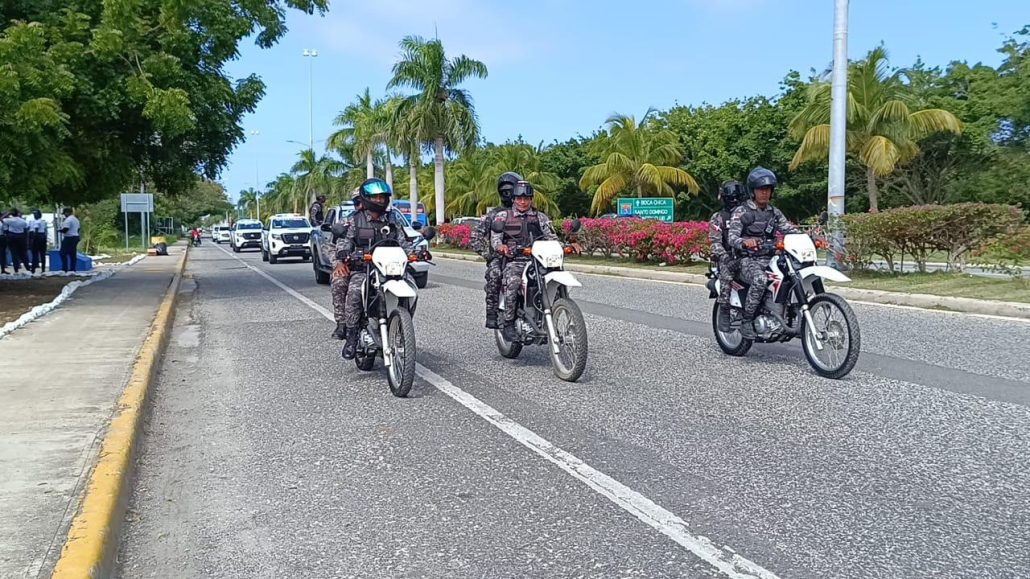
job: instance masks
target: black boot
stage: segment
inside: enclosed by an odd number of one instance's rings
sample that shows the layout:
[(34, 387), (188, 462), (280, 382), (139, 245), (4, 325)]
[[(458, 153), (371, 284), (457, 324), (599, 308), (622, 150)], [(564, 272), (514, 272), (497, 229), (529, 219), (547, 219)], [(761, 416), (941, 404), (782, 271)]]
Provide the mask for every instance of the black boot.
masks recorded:
[(342, 358), (349, 360), (354, 359), (356, 355), (358, 336), (358, 328), (348, 328), (346, 330), (346, 342), (342, 351)]
[(731, 331), (731, 320), (730, 309), (727, 304), (720, 304), (718, 315), (718, 329), (722, 332), (727, 333)]
[(489, 329), (497, 329), (498, 327), (497, 314), (496, 309), (492, 311), (488, 310), (486, 316), (486, 320), (485, 327)]
[(743, 339), (754, 340), (756, 337), (753, 324), (753, 314), (748, 316), (746, 313), (741, 322), (740, 332)]
[(332, 332), (331, 336), (336, 339), (342, 340), (346, 338), (346, 328), (344, 323), (338, 322), (336, 327), (334, 331)]

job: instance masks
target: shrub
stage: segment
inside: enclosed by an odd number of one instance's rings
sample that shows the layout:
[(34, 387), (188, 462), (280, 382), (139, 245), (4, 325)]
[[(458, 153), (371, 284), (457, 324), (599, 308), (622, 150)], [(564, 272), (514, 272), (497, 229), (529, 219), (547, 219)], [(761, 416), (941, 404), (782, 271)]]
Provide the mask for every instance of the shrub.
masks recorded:
[(455, 225), (447, 223), (437, 226), (437, 233), (444, 243), (453, 247), (464, 249), (469, 249), (470, 247), (472, 228), (468, 225)]
[[(600, 254), (607, 258), (614, 256), (629, 258), (639, 262), (687, 263), (696, 258), (708, 259), (711, 253), (707, 237), (707, 222), (687, 222), (665, 223), (653, 220), (633, 219), (579, 219), (583, 226), (574, 239), (583, 246), (585, 254)], [(565, 239), (571, 239), (571, 220), (561, 222), (560, 232)]]

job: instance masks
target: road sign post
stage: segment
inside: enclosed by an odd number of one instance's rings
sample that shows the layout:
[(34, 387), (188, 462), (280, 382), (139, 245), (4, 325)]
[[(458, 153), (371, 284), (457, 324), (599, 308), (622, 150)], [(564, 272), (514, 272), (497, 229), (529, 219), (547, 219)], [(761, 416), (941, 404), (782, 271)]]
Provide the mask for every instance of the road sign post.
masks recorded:
[(148, 217), (154, 210), (153, 194), (137, 193), (123, 193), (121, 196), (121, 210), (124, 216), (126, 243), (127, 252), (129, 248), (129, 240), (128, 217), (128, 213), (140, 213), (141, 221), (141, 240), (144, 252), (147, 248)]
[(674, 219), (674, 199), (666, 197), (653, 197), (649, 198), (619, 198), (617, 204), (619, 216), (634, 216), (647, 219), (656, 219), (665, 222), (672, 222)]

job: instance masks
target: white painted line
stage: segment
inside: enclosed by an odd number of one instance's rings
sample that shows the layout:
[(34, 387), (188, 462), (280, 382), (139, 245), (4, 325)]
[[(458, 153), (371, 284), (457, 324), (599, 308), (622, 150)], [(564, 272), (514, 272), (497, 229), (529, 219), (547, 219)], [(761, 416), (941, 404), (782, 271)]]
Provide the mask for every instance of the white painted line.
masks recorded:
[[(736, 579), (778, 579), (774, 573), (739, 555), (729, 547), (719, 548), (707, 537), (691, 533), (686, 522), (639, 493), (592, 467), (570, 453), (561, 449), (420, 364), (416, 364), (416, 373), (437, 389), (508, 435), (521, 444), (558, 467), (619, 507), (668, 537), (729, 577)], [(334, 317), (331, 312), (266, 273), (219, 247), (224, 252), (332, 321)]]

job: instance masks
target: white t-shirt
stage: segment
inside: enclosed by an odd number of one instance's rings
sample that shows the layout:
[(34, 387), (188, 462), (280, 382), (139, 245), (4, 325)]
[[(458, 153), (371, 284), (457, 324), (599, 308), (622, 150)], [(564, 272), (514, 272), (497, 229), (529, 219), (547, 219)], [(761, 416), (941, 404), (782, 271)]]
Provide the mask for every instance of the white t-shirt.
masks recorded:
[(80, 221), (73, 215), (72, 215), (65, 218), (62, 227), (67, 227), (67, 232), (64, 233), (65, 237), (79, 237)]
[(21, 217), (10, 216), (3, 220), (4, 228), (9, 234), (23, 234), (28, 228), (28, 223)]
[(37, 219), (35, 217), (31, 217), (27, 220), (28, 226), (28, 231), (41, 234), (46, 234), (47, 230), (47, 223), (43, 218)]

